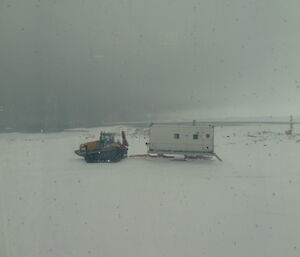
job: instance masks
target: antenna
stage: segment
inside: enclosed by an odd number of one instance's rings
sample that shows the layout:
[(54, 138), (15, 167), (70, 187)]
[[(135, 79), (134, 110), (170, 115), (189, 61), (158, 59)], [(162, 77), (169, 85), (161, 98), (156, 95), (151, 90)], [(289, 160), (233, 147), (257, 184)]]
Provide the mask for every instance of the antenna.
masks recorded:
[(293, 132), (293, 117), (291, 114), (290, 119), (290, 129), (292, 135)]
[(289, 130), (285, 131), (285, 134), (288, 135), (292, 135), (293, 133), (293, 117), (291, 114), (290, 119), (290, 124), (289, 122), (290, 127)]

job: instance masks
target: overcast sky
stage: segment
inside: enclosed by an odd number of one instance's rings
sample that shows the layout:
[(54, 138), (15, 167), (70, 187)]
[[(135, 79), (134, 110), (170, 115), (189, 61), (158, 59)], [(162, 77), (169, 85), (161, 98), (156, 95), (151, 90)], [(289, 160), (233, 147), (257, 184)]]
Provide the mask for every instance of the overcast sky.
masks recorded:
[(260, 116), (300, 114), (300, 36), (299, 32), (300, 18), (300, 2), (296, 0), (198, 0), (26, 0), (0, 0), (0, 106), (4, 106), (1, 114), (6, 123), (27, 125), (44, 123), (60, 125), (66, 121), (74, 126), (84, 123), (97, 124), (102, 121), (125, 121), (155, 119), (159, 113), (166, 115), (192, 111), (199, 115), (195, 119), (215, 117)]

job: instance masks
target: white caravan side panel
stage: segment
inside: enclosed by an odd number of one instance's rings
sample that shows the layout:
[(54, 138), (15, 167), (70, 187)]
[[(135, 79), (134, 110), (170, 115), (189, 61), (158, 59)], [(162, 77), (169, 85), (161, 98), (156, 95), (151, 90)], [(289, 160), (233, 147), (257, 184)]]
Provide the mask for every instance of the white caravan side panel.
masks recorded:
[(157, 152), (155, 153), (164, 152), (178, 152), (213, 153), (214, 151), (214, 126), (192, 126), (170, 125), (154, 125), (150, 127), (149, 134), (149, 152)]

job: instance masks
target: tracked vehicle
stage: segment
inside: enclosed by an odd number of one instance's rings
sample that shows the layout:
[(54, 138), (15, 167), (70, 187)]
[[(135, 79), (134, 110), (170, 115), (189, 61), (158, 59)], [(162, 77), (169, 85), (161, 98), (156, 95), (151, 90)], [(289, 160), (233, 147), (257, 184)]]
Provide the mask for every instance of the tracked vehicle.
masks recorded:
[(78, 150), (74, 150), (76, 154), (84, 158), (87, 163), (108, 162), (117, 162), (127, 157), (128, 145), (124, 130), (121, 134), (122, 139), (122, 143), (118, 140), (115, 139), (116, 134), (114, 133), (101, 132), (99, 140), (85, 143), (81, 144)]

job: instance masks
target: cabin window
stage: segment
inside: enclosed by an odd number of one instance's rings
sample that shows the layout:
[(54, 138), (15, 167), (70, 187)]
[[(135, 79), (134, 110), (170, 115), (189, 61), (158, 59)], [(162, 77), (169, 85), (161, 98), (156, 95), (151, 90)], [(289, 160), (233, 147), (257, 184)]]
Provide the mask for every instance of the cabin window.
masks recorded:
[(193, 134), (193, 138), (194, 140), (198, 140), (198, 134)]
[(177, 133), (174, 134), (174, 139), (179, 139), (180, 137), (181, 136)]

